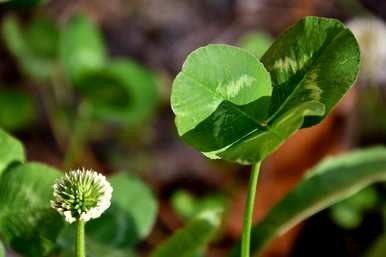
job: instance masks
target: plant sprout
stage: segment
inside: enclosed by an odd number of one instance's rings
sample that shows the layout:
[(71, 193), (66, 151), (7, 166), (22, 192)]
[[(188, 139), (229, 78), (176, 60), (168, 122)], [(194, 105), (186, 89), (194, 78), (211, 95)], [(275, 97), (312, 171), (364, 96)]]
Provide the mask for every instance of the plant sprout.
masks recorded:
[(64, 216), (66, 222), (71, 223), (76, 222), (77, 227), (76, 232), (76, 257), (85, 257), (84, 237), (85, 223), (91, 219), (95, 219), (101, 216), (104, 211), (109, 208), (113, 190), (111, 186), (104, 176), (92, 170), (83, 169), (74, 170), (67, 173), (62, 177), (57, 180), (53, 186), (54, 191), (53, 193), (54, 199), (51, 203), (52, 208), (56, 209), (60, 214)]
[(280, 35), (260, 60), (242, 49), (226, 45), (211, 45), (199, 48), (189, 55), (173, 83), (171, 102), (178, 134), (188, 143), (211, 159), (221, 159), (252, 166), (244, 217), (241, 247), (241, 257), (250, 257), (250, 239), (254, 202), (261, 161), (265, 159), (299, 129), (312, 126), (320, 122), (351, 87), (356, 80), (359, 69), (360, 56), (358, 44), (350, 30), (337, 20), (315, 17), (306, 17)]

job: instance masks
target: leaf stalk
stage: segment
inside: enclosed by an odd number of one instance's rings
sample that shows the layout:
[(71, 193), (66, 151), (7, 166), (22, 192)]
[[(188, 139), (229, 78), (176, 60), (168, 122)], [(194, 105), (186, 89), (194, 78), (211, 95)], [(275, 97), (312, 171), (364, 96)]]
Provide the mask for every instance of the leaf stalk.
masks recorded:
[(260, 170), (260, 161), (254, 165), (252, 167), (248, 188), (248, 192), (246, 202), (245, 213), (244, 211), (243, 229), (241, 243), (241, 257), (250, 257), (250, 241), (252, 225), (253, 217), (254, 203), (255, 199), (256, 189), (258, 179)]

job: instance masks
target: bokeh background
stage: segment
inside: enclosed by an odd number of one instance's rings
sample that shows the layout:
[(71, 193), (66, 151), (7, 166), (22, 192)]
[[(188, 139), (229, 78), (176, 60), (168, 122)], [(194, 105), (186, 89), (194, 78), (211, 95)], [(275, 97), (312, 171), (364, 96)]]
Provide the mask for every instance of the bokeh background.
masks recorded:
[[(44, 162), (65, 170), (80, 166), (93, 168), (107, 175), (121, 170), (140, 176), (152, 189), (158, 202), (158, 212), (155, 225), (150, 235), (135, 248), (139, 256), (148, 256), (152, 249), (185, 223), (195, 213), (208, 206), (224, 206), (226, 210), (221, 231), (204, 256), (218, 257), (225, 256), (231, 246), (240, 236), (249, 172), (249, 168), (220, 161), (211, 161), (181, 141), (177, 135), (169, 102), (171, 84), (187, 55), (196, 48), (212, 43), (227, 43), (241, 47), (260, 57), (277, 35), (302, 17), (312, 15), (336, 18), (344, 22), (352, 29), (360, 44), (362, 59), (361, 73), (354, 89), (349, 92), (327, 119), (317, 126), (299, 131), (263, 163), (255, 205), (255, 221), (261, 219), (273, 205), (301, 179), (305, 171), (313, 166), (326, 156), (365, 146), (386, 143), (386, 1), (379, 0), (136, 0), (52, 0), (30, 8), (26, 0), (23, 7), (6, 5), (0, 7), (0, 22), (2, 33), (0, 44), (0, 126), (14, 135), (26, 145), (28, 159)], [(265, 251), (265, 257), (364, 256), (384, 230), (386, 189), (385, 185), (379, 184), (366, 189), (350, 199), (314, 216), (275, 240)], [(71, 54), (63, 62), (63, 46), (58, 43), (75, 15), (81, 15), (93, 23), (100, 33), (109, 60), (125, 59), (135, 67), (122, 77), (132, 84), (127, 93), (114, 89), (116, 81), (107, 75), (108, 70), (95, 74), (94, 78), (82, 82), (82, 87), (74, 86), (68, 72), (78, 62), (84, 62), (91, 67), (99, 60), (87, 55), (88, 48), (78, 50), (86, 53), (79, 59), (71, 60)], [(66, 40), (66, 45), (71, 45), (73, 37), (84, 37), (87, 42), (87, 34), (73, 32)], [(93, 108), (97, 109), (97, 118), (88, 115)], [(124, 116), (120, 113), (126, 107)]]

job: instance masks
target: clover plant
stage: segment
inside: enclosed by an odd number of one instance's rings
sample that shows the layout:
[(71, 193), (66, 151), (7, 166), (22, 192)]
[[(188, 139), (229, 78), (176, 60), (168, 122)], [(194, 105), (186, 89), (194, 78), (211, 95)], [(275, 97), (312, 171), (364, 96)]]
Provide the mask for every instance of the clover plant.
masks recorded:
[[(22, 256), (35, 257), (58, 255), (63, 256), (74, 256), (74, 241), (77, 246), (78, 256), (83, 254), (82, 247), (87, 247), (89, 257), (115, 256), (118, 252), (123, 252), (125, 257), (131, 252), (137, 243), (148, 235), (155, 221), (157, 210), (157, 203), (151, 189), (139, 178), (133, 175), (118, 173), (106, 179), (101, 175), (90, 171), (80, 170), (66, 173), (63, 178), (63, 173), (57, 169), (38, 162), (27, 162), (23, 145), (15, 138), (0, 129), (0, 236), (6, 247), (11, 249)], [(99, 219), (89, 220), (87, 224), (87, 231), (83, 231), (85, 220), (99, 216), (109, 205), (111, 197), (111, 205)], [(75, 230), (75, 226), (65, 224), (65, 220), (78, 223), (79, 230)], [(86, 205), (78, 204), (82, 197)], [(93, 199), (98, 201), (93, 208)], [(111, 196), (111, 187), (115, 190)], [(75, 242), (75, 235), (79, 236)]]
[[(269, 211), (266, 217), (252, 227), (253, 205), (261, 162), (298, 130), (318, 124), (323, 120), (354, 83), (358, 74), (360, 56), (357, 43), (351, 32), (338, 20), (314, 17), (306, 17), (280, 35), (260, 59), (240, 48), (220, 44), (201, 47), (189, 55), (173, 84), (171, 102), (179, 135), (189, 144), (211, 159), (220, 159), (252, 166), (245, 212), (242, 238), (229, 253), (230, 257), (257, 255), (272, 239), (313, 214), (349, 197), (373, 183), (386, 180), (386, 147), (378, 147), (355, 151), (338, 157), (328, 158), (309, 171), (300, 183)], [(136, 256), (134, 247), (149, 234), (156, 220), (157, 203), (151, 189), (138, 177), (121, 172), (106, 178), (86, 168), (64, 173), (43, 163), (26, 161), (24, 147), (18, 140), (0, 129), (0, 237), (5, 246), (25, 257), (58, 256), (86, 256), (91, 257)], [(80, 126), (89, 118), (110, 119), (116, 122), (136, 123), (147, 117), (154, 106), (154, 82), (152, 73), (130, 60), (115, 60), (108, 57), (102, 38), (95, 26), (86, 17), (76, 16), (59, 32), (50, 33), (52, 41), (26, 45), (27, 39), (40, 38), (53, 28), (45, 22), (33, 29), (27, 28), (28, 33), (22, 33), (15, 18), (7, 18), (2, 32), (10, 36), (6, 42), (25, 73), (39, 81), (49, 80), (52, 69), (35, 72), (31, 60), (37, 60), (41, 63), (59, 62), (65, 76), (80, 98), (79, 110), (87, 115), (79, 117)], [(182, 191), (174, 196), (173, 206), (187, 222), (184, 227), (178, 230), (153, 250), (150, 257), (201, 256), (219, 228), (226, 203), (222, 196), (197, 199)], [(369, 256), (380, 256), (384, 245), (377, 244)], [(79, 135), (77, 131), (73, 145), (76, 149)], [(114, 88), (107, 95), (105, 89), (110, 86)], [(4, 254), (0, 244), (0, 256)]]
[(245, 165), (253, 164), (248, 191), (241, 247), (241, 257), (250, 256), (250, 237), (254, 199), (261, 160), (265, 159), (289, 137), (299, 129), (312, 126), (322, 121), (335, 105), (351, 87), (357, 78), (360, 60), (360, 54), (357, 42), (352, 33), (340, 22), (334, 19), (305, 17), (278, 37), (260, 60), (247, 52), (235, 47), (221, 44), (202, 47), (196, 50), (188, 56), (180, 72), (173, 82), (171, 104), (178, 133), (185, 141), (211, 159), (221, 159)]

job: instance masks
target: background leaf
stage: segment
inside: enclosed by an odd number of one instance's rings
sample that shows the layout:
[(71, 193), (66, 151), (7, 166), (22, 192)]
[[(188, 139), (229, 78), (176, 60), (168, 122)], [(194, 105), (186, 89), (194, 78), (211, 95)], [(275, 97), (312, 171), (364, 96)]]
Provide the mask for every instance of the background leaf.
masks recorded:
[(0, 157), (1, 155), (0, 162), (0, 174), (2, 174), (5, 169), (11, 164), (19, 162), (24, 162), (25, 160), (25, 153), (23, 145), (15, 138), (10, 135), (2, 130), (0, 128)]
[(383, 235), (379, 236), (370, 248), (368, 252), (366, 253), (365, 257), (382, 257), (385, 255), (386, 249), (386, 234), (381, 234)]
[(52, 186), (54, 182), (61, 174), (58, 170), (38, 163), (28, 163), (14, 166), (6, 170), (2, 176), (0, 182), (0, 234), (5, 243), (11, 248), (17, 252), (25, 256), (36, 257), (46, 256), (56, 248), (56, 239), (63, 226), (63, 218), (54, 210), (50, 206), (50, 201), (52, 197)]
[(178, 215), (182, 217), (182, 219), (187, 220), (192, 218), (197, 215), (201, 212), (207, 209), (224, 209), (228, 206), (227, 200), (225, 195), (219, 193), (215, 194), (210, 194), (203, 197), (197, 198), (193, 196), (190, 192), (183, 190), (179, 190), (172, 194), (171, 203)]
[(155, 77), (150, 71), (131, 60), (125, 59), (126, 60), (115, 61), (111, 63), (103, 69), (97, 71), (85, 73), (83, 77), (76, 82), (76, 89), (93, 105), (95, 114), (99, 119), (121, 122), (125, 124), (140, 124), (151, 116), (154, 112), (159, 100), (156, 85)]
[(54, 66), (54, 59), (56, 51), (58, 36), (58, 29), (54, 22), (45, 17), (36, 18), (28, 27), (23, 28), (18, 20), (15, 16), (9, 15), (3, 20), (2, 32), (6, 45), (10, 52), (16, 57), (19, 64), (25, 73), (33, 78), (46, 80), (49, 79), (52, 74)]
[(0, 91), (0, 126), (4, 129), (13, 131), (22, 129), (27, 127), (35, 120), (36, 116), (36, 108), (34, 100), (30, 95), (21, 91), (13, 89), (4, 89)]
[(351, 197), (343, 201), (336, 204), (330, 208), (330, 215), (335, 222), (342, 227), (346, 229), (354, 229), (360, 226), (362, 222), (364, 214), (370, 209), (375, 207), (378, 202), (378, 197), (376, 189), (373, 187), (368, 187), (357, 193)]
[[(377, 147), (368, 149), (356, 151), (336, 157), (329, 157), (307, 173), (306, 177), (277, 204), (270, 211), (265, 218), (253, 227), (251, 241), (251, 252), (258, 255), (263, 249), (274, 237), (287, 231), (295, 225), (316, 213), (332, 205), (341, 200), (345, 199), (369, 185), (375, 182), (386, 180), (386, 147)], [(239, 256), (240, 249), (239, 245), (231, 252), (230, 256), (234, 257)]]
[(207, 245), (220, 225), (221, 219), (221, 215), (222, 211), (218, 209), (214, 209), (210, 210), (207, 210), (199, 214), (189, 222), (187, 224), (184, 228), (180, 229), (168, 239), (157, 248), (151, 256), (152, 257), (185, 257), (196, 256), (199, 251)]
[(97, 220), (90, 221), (87, 225), (87, 235), (95, 241), (103, 242), (116, 247), (125, 247), (132, 246), (140, 240), (145, 238), (150, 232), (154, 224), (157, 213), (157, 202), (151, 190), (141, 179), (136, 176), (122, 173), (112, 176), (109, 180), (114, 190), (112, 200), (112, 205), (102, 217)]
[(60, 60), (68, 77), (74, 81), (80, 79), (84, 73), (91, 71), (98, 70), (106, 65), (107, 59), (107, 55), (102, 36), (94, 23), (93, 23), (85, 16), (78, 15), (71, 18), (71, 19), (62, 32), (60, 37), (59, 50)]
[(261, 31), (259, 31), (255, 32), (249, 33), (240, 39), (240, 48), (241, 48), (260, 59), (273, 43), (273, 39), (270, 35), (266, 33)]
[(57, 53), (57, 48), (59, 41), (59, 30), (57, 26), (55, 21), (48, 18), (42, 15), (41, 17), (33, 19), (26, 29), (25, 34), (29, 46), (34, 53), (39, 56), (50, 58), (56, 57)]

